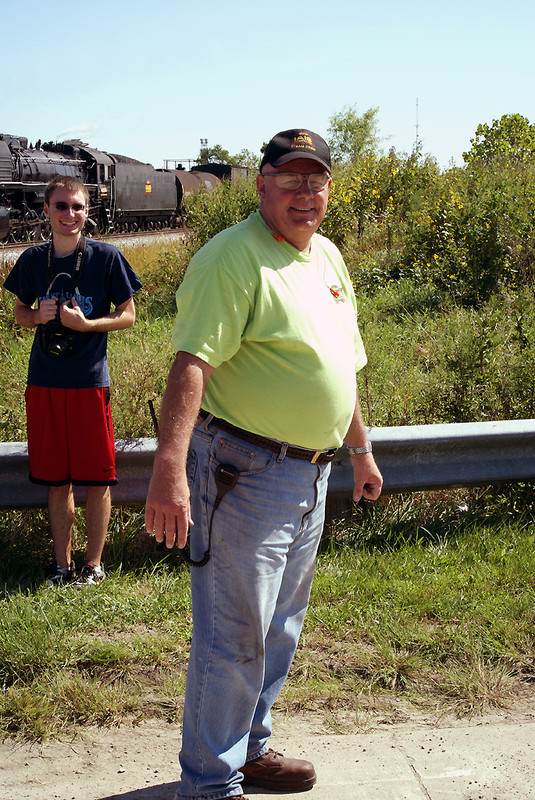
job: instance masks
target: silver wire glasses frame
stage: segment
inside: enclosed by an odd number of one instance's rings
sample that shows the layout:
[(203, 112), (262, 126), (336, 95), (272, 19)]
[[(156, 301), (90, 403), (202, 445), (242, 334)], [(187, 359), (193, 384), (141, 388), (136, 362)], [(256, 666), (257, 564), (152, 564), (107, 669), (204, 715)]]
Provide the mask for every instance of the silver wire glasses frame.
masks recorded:
[(267, 176), (274, 177), (277, 187), (286, 190), (295, 191), (300, 188), (305, 180), (310, 190), (314, 192), (320, 192), (326, 185), (332, 176), (326, 173), (313, 173), (305, 174), (289, 172), (263, 172), (262, 175)]

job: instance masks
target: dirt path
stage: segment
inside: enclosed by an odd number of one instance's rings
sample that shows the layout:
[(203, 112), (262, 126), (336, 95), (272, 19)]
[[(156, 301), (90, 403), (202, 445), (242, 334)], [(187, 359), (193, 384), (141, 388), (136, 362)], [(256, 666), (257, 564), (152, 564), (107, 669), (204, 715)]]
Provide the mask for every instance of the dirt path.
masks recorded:
[[(310, 800), (353, 800), (357, 797), (452, 800), (506, 800), (535, 798), (535, 709), (520, 704), (507, 711), (464, 721), (420, 719), (388, 726), (378, 721), (350, 734), (329, 733), (318, 717), (276, 717), (272, 746), (294, 756), (313, 758), (318, 774), (318, 783), (311, 792), (295, 797)], [(125, 725), (115, 729), (87, 729), (73, 740), (29, 745), (7, 740), (0, 744), (0, 800), (173, 800), (178, 774), (179, 726), (148, 722), (135, 727)], [(251, 800), (277, 796), (250, 788), (246, 793)], [(438, 769), (441, 779), (433, 789), (433, 775)], [(370, 791), (356, 792), (357, 784)], [(426, 763), (418, 766), (418, 759), (426, 757)]]

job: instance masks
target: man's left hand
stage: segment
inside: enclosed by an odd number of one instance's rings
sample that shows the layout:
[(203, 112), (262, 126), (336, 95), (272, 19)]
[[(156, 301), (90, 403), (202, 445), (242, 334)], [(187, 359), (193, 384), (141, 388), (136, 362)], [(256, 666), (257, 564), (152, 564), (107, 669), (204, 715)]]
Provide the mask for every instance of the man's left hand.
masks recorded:
[(60, 308), (60, 318), (61, 322), (64, 326), (73, 330), (84, 332), (88, 330), (91, 324), (84, 314), (81, 308), (74, 297), (71, 297), (70, 299), (62, 304)]
[(369, 500), (377, 500), (381, 493), (383, 482), (383, 478), (371, 453), (366, 453), (351, 456), (354, 478), (354, 483), (353, 500), (358, 503), (362, 497)]

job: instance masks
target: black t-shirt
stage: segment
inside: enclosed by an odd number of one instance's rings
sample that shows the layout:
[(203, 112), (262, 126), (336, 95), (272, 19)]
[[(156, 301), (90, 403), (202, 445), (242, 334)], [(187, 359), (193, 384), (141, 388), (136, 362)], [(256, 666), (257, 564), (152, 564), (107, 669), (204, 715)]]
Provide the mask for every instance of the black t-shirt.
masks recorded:
[[(112, 304), (115, 308), (130, 299), (143, 285), (125, 258), (115, 247), (103, 242), (87, 239), (85, 256), (77, 291), (73, 291), (71, 277), (74, 265), (74, 253), (64, 258), (52, 258), (54, 280), (48, 296), (69, 298), (73, 295), (87, 318), (92, 319), (100, 318), (110, 313)], [(108, 386), (110, 382), (107, 361), (107, 333), (91, 333), (67, 331), (75, 334), (75, 344), (72, 353), (62, 358), (51, 358), (39, 344), (40, 334), (38, 325), (31, 352), (28, 371), (28, 384), (56, 388), (88, 388)], [(4, 288), (16, 295), (23, 304), (32, 306), (35, 301), (44, 299), (50, 286), (47, 276), (47, 254), (50, 243), (45, 243), (29, 248), (23, 252), (4, 282)]]

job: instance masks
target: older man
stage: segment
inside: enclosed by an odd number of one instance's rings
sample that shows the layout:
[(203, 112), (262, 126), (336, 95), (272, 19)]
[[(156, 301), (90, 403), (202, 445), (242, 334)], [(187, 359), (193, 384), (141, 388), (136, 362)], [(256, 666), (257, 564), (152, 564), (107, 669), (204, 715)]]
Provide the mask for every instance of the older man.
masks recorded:
[(303, 128), (279, 132), (268, 144), (256, 179), (261, 208), (245, 221), (219, 234), (196, 254), (177, 293), (178, 314), (172, 335), (177, 357), (171, 369), (162, 406), (158, 449), (146, 507), (146, 528), (169, 547), (183, 548), (191, 525), (193, 635), (186, 690), (178, 799), (242, 797), (243, 781), (279, 791), (301, 791), (311, 788), (317, 776), (309, 761), (286, 758), (270, 750), (271, 710), (285, 680), (296, 648), (309, 598), (316, 554), (323, 526), (327, 484), (333, 452), (345, 441), (351, 449), (355, 481), (354, 498), (377, 499), (383, 482), (367, 441), (358, 400), (355, 374), (367, 362), (357, 325), (355, 300), (346, 267), (335, 245), (316, 233), (325, 214), (332, 179), (329, 148), (320, 136)]

